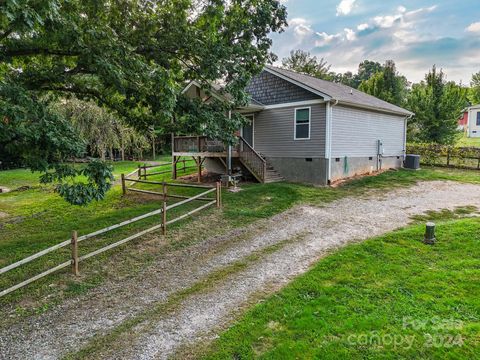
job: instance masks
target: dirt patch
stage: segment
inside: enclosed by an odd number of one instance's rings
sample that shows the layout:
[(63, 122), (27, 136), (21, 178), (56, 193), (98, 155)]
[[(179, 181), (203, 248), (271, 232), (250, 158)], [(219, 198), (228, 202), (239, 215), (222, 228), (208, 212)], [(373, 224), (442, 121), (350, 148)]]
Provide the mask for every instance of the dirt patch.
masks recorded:
[[(228, 325), (249, 303), (282, 287), (294, 277), (306, 271), (325, 254), (349, 243), (380, 235), (403, 226), (411, 221), (411, 217), (431, 210), (452, 209), (461, 206), (480, 206), (480, 185), (462, 184), (450, 182), (425, 182), (412, 187), (374, 195), (366, 199), (352, 197), (336, 201), (322, 207), (300, 206), (271, 218), (231, 232), (224, 236), (211, 237), (198, 244), (169, 253), (137, 276), (104, 285), (79, 298), (71, 300), (40, 315), (24, 319), (13, 325), (0, 329), (0, 357), (12, 359), (37, 358), (59, 358), (92, 342), (89, 355), (93, 358), (136, 359), (168, 358), (183, 348), (200, 341), (210, 341), (218, 331)], [(188, 291), (205, 282), (214, 273), (219, 273), (248, 258), (250, 262), (234, 271), (228, 271), (208, 287), (201, 287), (202, 291)], [(186, 295), (169, 311), (163, 312), (157, 309), (183, 291)], [(103, 338), (108, 333), (118, 335)], [(153, 316), (143, 316), (150, 311)]]
[(0, 219), (5, 218), (9, 216), (9, 214), (5, 212), (1, 212), (0, 210)]
[(7, 193), (11, 191), (9, 188), (0, 186), (0, 194), (5, 193)]

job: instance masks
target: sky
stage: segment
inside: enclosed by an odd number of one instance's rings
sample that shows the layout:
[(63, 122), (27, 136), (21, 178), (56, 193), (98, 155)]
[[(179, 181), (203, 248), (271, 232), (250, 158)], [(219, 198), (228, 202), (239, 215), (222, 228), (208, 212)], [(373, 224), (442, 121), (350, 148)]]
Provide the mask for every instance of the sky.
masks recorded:
[(406, 76), (410, 81), (417, 82), (423, 79), (427, 71), (435, 64), (445, 72), (448, 80), (469, 84), (472, 74), (480, 71), (480, 0), (406, 0), (402, 1), (390, 0), (280, 0), (287, 7), (289, 27), (282, 33), (272, 35), (273, 43), (273, 52), (281, 59), (289, 55), (291, 50), (300, 49), (308, 51), (319, 58), (323, 58), (332, 66), (331, 70), (338, 72), (357, 71), (358, 64), (365, 59), (377, 61), (382, 63), (386, 60), (394, 60), (400, 73)]

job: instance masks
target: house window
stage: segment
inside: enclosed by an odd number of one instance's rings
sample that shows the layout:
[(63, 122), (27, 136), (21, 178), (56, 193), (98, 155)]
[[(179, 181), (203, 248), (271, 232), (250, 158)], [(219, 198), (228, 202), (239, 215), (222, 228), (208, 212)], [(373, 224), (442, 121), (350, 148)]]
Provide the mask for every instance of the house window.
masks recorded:
[(306, 140), (310, 139), (310, 114), (311, 110), (309, 106), (306, 108), (299, 108), (295, 109), (295, 116), (294, 139), (296, 140)]
[(480, 126), (480, 112), (477, 112), (476, 125), (479, 126)]

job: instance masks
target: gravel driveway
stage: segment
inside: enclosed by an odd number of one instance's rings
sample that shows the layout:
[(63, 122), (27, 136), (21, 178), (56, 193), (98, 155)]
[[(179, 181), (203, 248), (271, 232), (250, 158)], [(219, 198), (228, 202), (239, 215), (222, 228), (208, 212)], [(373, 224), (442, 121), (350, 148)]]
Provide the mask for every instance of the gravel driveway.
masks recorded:
[(203, 291), (193, 292), (181, 298), (173, 310), (142, 317), (139, 322), (95, 357), (118, 359), (140, 359), (167, 358), (183, 348), (197, 342), (212, 339), (219, 330), (230, 324), (246, 305), (280, 288), (296, 276), (304, 272), (327, 252), (351, 242), (380, 235), (406, 225), (413, 215), (421, 214), (428, 210), (452, 209), (456, 207), (472, 205), (480, 208), (480, 185), (464, 184), (449, 182), (424, 182), (412, 187), (361, 198), (355, 197), (335, 201), (323, 207), (299, 206), (271, 218), (232, 232), (225, 236), (210, 238), (199, 244), (170, 254), (135, 278), (102, 286), (79, 298), (70, 300), (46, 313), (23, 320), (7, 329), (0, 329), (0, 359), (56, 359), (69, 352), (78, 350), (94, 337), (103, 335), (130, 319), (171, 299), (172, 295), (202, 282), (210, 275), (235, 264), (244, 264), (236, 271), (231, 271)]

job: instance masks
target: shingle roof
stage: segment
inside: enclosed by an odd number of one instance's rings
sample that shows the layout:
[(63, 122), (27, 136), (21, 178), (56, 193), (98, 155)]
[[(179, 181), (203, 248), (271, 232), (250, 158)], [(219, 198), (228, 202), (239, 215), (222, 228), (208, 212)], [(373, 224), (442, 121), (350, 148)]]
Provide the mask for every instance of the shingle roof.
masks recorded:
[(299, 83), (316, 92), (319, 92), (324, 94), (340, 103), (354, 105), (382, 110), (388, 112), (398, 113), (406, 115), (412, 115), (413, 113), (407, 110), (382, 100), (358, 90), (345, 85), (324, 80), (313, 77), (309, 75), (298, 73), (293, 71), (271, 66), (266, 66), (266, 70), (270, 72)]

